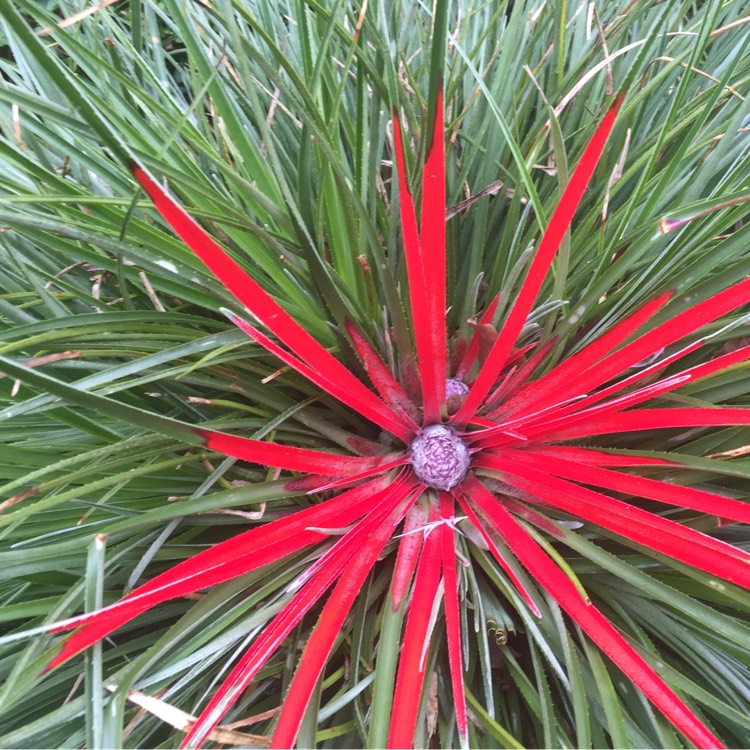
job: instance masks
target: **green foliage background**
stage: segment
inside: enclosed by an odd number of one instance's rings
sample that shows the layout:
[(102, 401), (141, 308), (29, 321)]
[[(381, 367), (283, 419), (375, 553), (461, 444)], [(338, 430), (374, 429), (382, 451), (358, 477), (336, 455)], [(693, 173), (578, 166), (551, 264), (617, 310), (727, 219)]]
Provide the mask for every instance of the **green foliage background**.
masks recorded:
[[(629, 89), (610, 144), (539, 300), (534, 322), (561, 337), (549, 364), (591, 339), (659, 290), (678, 290), (668, 316), (749, 273), (750, 225), (740, 202), (662, 237), (656, 229), (661, 216), (687, 216), (750, 194), (750, 8), (746, 2), (456, 2), (446, 15), (448, 43), (444, 72), (428, 53), (433, 32), (431, 7), (417, 2), (123, 0), (60, 29), (56, 24), (82, 10), (81, 3), (0, 0), (0, 371), (0, 476), (4, 502), (0, 516), (0, 675), (0, 747), (174, 747), (181, 734), (126, 701), (131, 687), (195, 714), (238, 653), (288, 598), (285, 587), (311, 560), (301, 556), (143, 615), (82, 657), (40, 678), (52, 638), (28, 630), (119, 598), (134, 585), (208, 545), (310, 501), (285, 492), (273, 472), (191, 448), (160, 421), (160, 415), (303, 446), (339, 446), (347, 431), (376, 439), (377, 432), (291, 373), (274, 376), (279, 364), (225, 321), (218, 308), (242, 309), (155, 215), (122, 162), (129, 154), (168, 182), (172, 191), (310, 331), (356, 369), (336, 326), (346, 314), (357, 320), (386, 355), (407, 336), (406, 287), (391, 165), (391, 108), (400, 107), (413, 147), (410, 174), (418, 176), (438, 73), (445, 74), (448, 134), (449, 322), (453, 336), (468, 336), (467, 320), (503, 289), (499, 321), (570, 171), (601, 116), (607, 94)], [(467, 543), (465, 606), (467, 676), (474, 747), (680, 746), (677, 734), (548, 599), (542, 624), (514, 609), (514, 597), (490, 557)], [(585, 530), (568, 532), (558, 551), (594, 599), (731, 746), (750, 745), (750, 603), (745, 592), (652, 553)], [(387, 558), (364, 590), (305, 721), (299, 746), (381, 746), (390, 697), (379, 685), (375, 658), (396, 658), (398, 638), (382, 609), (392, 563)], [(621, 447), (680, 452), (684, 466), (669, 479), (745, 497), (750, 463), (743, 455), (721, 461), (710, 456), (750, 443), (746, 428), (620, 438)], [(314, 619), (306, 620), (229, 716), (229, 722), (276, 709)], [(680, 403), (749, 405), (746, 366), (679, 390)], [(438, 683), (437, 743), (456, 743), (440, 627), (430, 657)], [(748, 332), (740, 313), (731, 331), (714, 324), (712, 351)], [(745, 527), (716, 528), (715, 535), (750, 550)], [(676, 509), (670, 515), (706, 531), (717, 521)], [(273, 713), (246, 731), (268, 735)], [(135, 421), (117, 402), (144, 411)], [(419, 730), (426, 745), (431, 731), (424, 720)]]

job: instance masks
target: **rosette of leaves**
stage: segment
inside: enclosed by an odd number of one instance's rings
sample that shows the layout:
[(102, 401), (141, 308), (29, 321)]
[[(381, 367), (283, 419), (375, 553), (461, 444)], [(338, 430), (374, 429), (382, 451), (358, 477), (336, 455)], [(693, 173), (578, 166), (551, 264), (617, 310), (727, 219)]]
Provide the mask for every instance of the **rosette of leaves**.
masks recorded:
[(741, 6), (628, 5), (571, 9), (521, 4), (417, 6), (226, 2), (215, 7), (143, 3), (82, 13), (62, 3), (57, 17), (34, 4), (2, 0), (7, 45), (3, 73), (2, 191), (4, 432), (3, 572), (4, 746), (190, 746), (207, 742), (281, 746), (639, 746), (748, 744), (748, 626), (746, 338), (748, 153), (743, 86), (750, 70)]

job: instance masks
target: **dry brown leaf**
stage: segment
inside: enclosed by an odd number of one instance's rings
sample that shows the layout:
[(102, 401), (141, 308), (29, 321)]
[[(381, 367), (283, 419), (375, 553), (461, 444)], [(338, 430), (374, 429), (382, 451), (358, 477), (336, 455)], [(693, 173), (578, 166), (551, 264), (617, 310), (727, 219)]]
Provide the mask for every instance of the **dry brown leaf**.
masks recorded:
[(706, 455), (707, 458), (736, 458), (750, 454), (750, 445), (746, 445), (730, 450)]
[[(446, 211), (446, 221), (452, 218), (456, 215), (466, 210), (479, 200), (485, 197), (498, 194), (504, 187), (504, 183), (498, 180), (492, 183), (466, 199), (447, 208)], [(508, 198), (513, 198), (515, 191), (513, 188), (505, 188), (504, 195)], [(523, 198), (522, 203), (527, 203), (527, 199)]]
[[(60, 21), (56, 26), (59, 28), (65, 28), (72, 25), (97, 12), (115, 3), (118, 0), (103, 0), (103, 1), (87, 8)], [(45, 36), (51, 34), (55, 29), (48, 27), (37, 32), (37, 36)]]
[[(173, 706), (159, 699), (131, 689), (127, 694), (127, 699), (131, 702), (180, 731), (187, 733), (197, 721), (196, 717)], [(222, 744), (264, 748), (270, 746), (270, 738), (266, 736), (238, 732), (219, 726), (208, 734), (206, 739)], [(117, 685), (108, 685), (106, 689), (112, 692), (117, 690)]]

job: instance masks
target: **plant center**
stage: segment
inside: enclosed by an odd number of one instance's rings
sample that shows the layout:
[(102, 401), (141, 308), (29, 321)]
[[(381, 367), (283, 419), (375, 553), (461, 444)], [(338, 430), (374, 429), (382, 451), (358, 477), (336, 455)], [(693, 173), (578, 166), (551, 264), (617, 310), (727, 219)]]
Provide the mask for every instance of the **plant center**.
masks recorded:
[(446, 401), (449, 414), (454, 414), (459, 410), (470, 390), (468, 386), (463, 381), (453, 378), (448, 378), (445, 385), (446, 391)]
[(410, 457), (414, 472), (421, 481), (434, 488), (442, 490), (450, 490), (462, 481), (470, 465), (470, 457), (468, 447), (453, 429), (436, 423), (425, 428), (412, 442)]

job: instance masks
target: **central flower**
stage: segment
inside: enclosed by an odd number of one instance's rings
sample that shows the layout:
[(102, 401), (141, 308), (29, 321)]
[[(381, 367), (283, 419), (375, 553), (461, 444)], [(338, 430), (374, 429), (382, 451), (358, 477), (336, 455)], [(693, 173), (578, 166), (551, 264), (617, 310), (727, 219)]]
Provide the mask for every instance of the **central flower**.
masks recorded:
[(410, 457), (414, 472), (421, 481), (435, 489), (450, 490), (462, 481), (470, 465), (469, 448), (453, 429), (440, 424), (435, 424), (425, 428), (412, 442)]
[(446, 403), (449, 414), (454, 414), (459, 410), (469, 392), (469, 386), (460, 379), (452, 378), (446, 379)]

